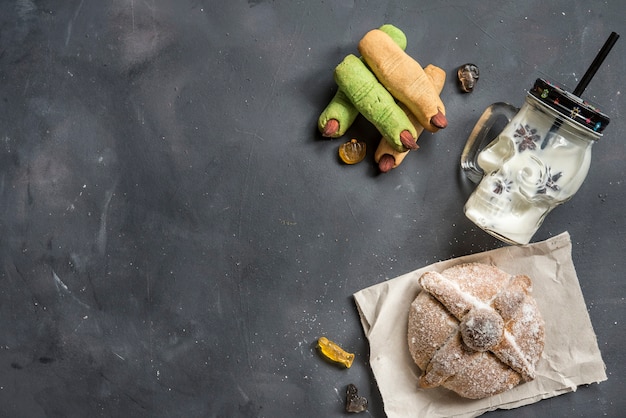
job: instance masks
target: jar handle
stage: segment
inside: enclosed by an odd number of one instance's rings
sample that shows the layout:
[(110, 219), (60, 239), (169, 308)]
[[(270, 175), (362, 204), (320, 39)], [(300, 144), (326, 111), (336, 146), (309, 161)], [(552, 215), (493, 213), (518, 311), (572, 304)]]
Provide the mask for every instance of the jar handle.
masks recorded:
[(461, 156), (461, 168), (468, 179), (475, 183), (479, 183), (483, 176), (484, 172), (477, 162), (478, 155), (497, 135), (489, 135), (494, 124), (501, 117), (505, 117), (508, 124), (519, 110), (519, 109), (509, 104), (502, 102), (497, 102), (487, 107), (475, 125), (469, 136)]

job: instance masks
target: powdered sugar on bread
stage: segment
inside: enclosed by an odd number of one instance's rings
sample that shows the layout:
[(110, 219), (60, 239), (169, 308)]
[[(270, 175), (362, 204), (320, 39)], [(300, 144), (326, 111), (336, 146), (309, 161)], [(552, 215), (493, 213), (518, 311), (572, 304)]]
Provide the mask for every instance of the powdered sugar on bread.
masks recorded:
[(423, 290), (412, 303), (409, 313), (408, 339), (409, 349), (414, 360), (423, 373), (419, 383), (424, 387), (442, 386), (452, 390), (465, 397), (475, 399), (493, 395), (509, 389), (524, 381), (533, 379), (535, 375), (535, 366), (541, 355), (544, 343), (544, 324), (536, 304), (530, 293), (533, 284), (528, 276), (513, 276), (493, 266), (477, 263), (457, 265), (440, 273), (427, 271), (419, 280)]

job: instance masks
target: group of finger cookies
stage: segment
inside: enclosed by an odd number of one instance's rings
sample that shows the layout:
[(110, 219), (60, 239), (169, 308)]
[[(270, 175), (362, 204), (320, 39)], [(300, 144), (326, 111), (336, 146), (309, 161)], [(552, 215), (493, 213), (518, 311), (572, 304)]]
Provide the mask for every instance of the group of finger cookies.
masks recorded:
[[(387, 24), (377, 29), (371, 30), (360, 40), (358, 47), (361, 57), (350, 54), (335, 68), (334, 76), (338, 89), (335, 95), (318, 119), (318, 128), (324, 137), (337, 138), (343, 136), (360, 113), (381, 132), (382, 138), (375, 153), (375, 160), (382, 172), (386, 172), (398, 166), (410, 151), (418, 148), (417, 139), (424, 130), (435, 132), (447, 126), (445, 107), (439, 95), (444, 85), (446, 74), (444, 70), (431, 64), (424, 68), (414, 59), (405, 52), (407, 41), (405, 34), (395, 26)], [(354, 148), (356, 143), (352, 141), (345, 145)]]

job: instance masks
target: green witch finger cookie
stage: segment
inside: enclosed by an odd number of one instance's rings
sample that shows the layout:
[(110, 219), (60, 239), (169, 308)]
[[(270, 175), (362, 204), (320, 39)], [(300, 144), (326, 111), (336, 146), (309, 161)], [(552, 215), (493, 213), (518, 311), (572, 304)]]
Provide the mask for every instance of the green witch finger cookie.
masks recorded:
[[(340, 87), (325, 109), (323, 110), (318, 119), (318, 128), (322, 135), (326, 137), (335, 138), (343, 136), (359, 114), (358, 110), (354, 106)], [(403, 31), (391, 24), (385, 24), (378, 29), (389, 35), (393, 40), (402, 50), (406, 50), (407, 39)]]
[(390, 143), (393, 148), (401, 152), (417, 148), (416, 140), (417, 136), (416, 130), (406, 114), (396, 103), (393, 97), (359, 58), (351, 54), (346, 57), (335, 69), (334, 76), (339, 88), (343, 90), (354, 106), (367, 120), (371, 122)]

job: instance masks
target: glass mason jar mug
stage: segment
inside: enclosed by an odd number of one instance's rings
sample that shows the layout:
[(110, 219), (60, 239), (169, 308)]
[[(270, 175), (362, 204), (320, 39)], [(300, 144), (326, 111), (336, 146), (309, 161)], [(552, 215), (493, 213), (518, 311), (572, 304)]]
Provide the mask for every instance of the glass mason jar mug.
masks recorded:
[[(461, 166), (467, 177), (478, 185), (465, 204), (464, 211), (467, 217), (485, 231), (507, 243), (519, 245), (527, 244), (541, 225), (547, 214), (557, 206), (569, 200), (580, 188), (589, 170), (592, 145), (602, 136), (602, 132), (609, 122), (609, 118), (581, 99), (542, 79), (538, 79), (527, 95), (524, 103), (520, 109), (504, 103), (495, 103), (487, 108), (470, 134), (461, 158)], [(482, 148), (491, 138), (487, 137), (495, 122), (503, 116), (508, 120), (508, 124), (487, 146)]]

